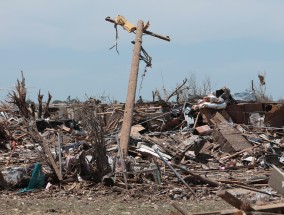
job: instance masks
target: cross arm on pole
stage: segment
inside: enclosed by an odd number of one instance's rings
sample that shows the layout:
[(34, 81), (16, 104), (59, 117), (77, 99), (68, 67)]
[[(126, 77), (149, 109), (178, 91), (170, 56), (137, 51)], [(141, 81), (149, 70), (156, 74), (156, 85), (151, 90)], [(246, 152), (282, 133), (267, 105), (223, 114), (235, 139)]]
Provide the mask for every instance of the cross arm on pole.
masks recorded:
[[(157, 34), (147, 30), (143, 30), (143, 34), (144, 33), (151, 36), (156, 37), (163, 40), (168, 41), (170, 41), (170, 37), (169, 36), (165, 36)], [(113, 23), (115, 23), (115, 20), (111, 18), (109, 16), (104, 19), (107, 21)]]

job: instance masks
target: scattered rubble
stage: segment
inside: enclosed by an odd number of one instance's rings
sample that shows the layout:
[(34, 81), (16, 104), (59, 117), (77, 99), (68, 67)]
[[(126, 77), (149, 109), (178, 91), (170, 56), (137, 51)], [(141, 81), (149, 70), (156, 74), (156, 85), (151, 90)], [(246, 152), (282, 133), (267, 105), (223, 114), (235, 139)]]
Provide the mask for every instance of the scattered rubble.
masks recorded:
[[(46, 103), (43, 102), (43, 95), (38, 94), (38, 104), (26, 102), (25, 80), (22, 76), (22, 81), (18, 81), (17, 91), (10, 94), (11, 103), (3, 103), (0, 109), (0, 140), (1, 152), (0, 156), (1, 168), (0, 181), (1, 189), (18, 193), (33, 192), (36, 188), (48, 193), (54, 190), (69, 192), (75, 192), (79, 186), (92, 187), (99, 185), (115, 193), (128, 193), (133, 197), (144, 195), (164, 196), (173, 200), (194, 200), (215, 199), (220, 197), (236, 208), (235, 210), (197, 214), (253, 214), (284, 213), (284, 204), (282, 199), (283, 191), (284, 134), (283, 136), (284, 114), (283, 104), (271, 102), (265, 103), (243, 103), (232, 98), (229, 89), (225, 88), (198, 101), (188, 101), (182, 104), (161, 100), (154, 102), (135, 102), (127, 156), (123, 157), (120, 146), (120, 138), (125, 104), (121, 103), (107, 104), (92, 98), (85, 102), (52, 104), (50, 93)], [(173, 203), (174, 208), (182, 214), (191, 214)], [(237, 188), (239, 194), (233, 194)]]

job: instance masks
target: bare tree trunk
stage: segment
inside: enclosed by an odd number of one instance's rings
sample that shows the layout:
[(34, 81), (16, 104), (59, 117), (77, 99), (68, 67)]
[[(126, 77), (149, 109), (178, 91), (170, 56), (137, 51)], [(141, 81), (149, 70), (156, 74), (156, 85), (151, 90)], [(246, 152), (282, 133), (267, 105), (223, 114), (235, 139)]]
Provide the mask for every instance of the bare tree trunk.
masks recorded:
[(181, 85), (177, 87), (175, 91), (170, 94), (167, 99), (166, 102), (169, 101), (169, 100), (172, 96), (177, 95), (183, 86), (187, 83), (187, 79), (185, 79)]
[(35, 119), (35, 115), (36, 107), (34, 102), (33, 101), (30, 105), (31, 111), (31, 115), (33, 118), (34, 119)]
[(28, 110), (28, 106), (26, 102), (26, 93), (25, 80), (22, 70), (21, 72), (22, 78), (21, 82), (18, 80), (17, 79), (16, 91), (17, 92), (13, 91), (9, 93), (9, 96), (11, 100), (10, 102), (15, 104), (19, 109), (20, 113), (26, 118), (29, 119), (30, 117), (30, 111)]
[(48, 99), (45, 107), (44, 114), (44, 118), (46, 118), (50, 116), (49, 109), (49, 105), (52, 98), (51, 94), (50, 93), (49, 91), (48, 94)]
[(42, 113), (43, 107), (42, 106), (43, 94), (42, 96), (40, 91), (39, 89), (38, 98), (39, 105), (38, 110), (38, 118), (41, 119), (42, 117)]

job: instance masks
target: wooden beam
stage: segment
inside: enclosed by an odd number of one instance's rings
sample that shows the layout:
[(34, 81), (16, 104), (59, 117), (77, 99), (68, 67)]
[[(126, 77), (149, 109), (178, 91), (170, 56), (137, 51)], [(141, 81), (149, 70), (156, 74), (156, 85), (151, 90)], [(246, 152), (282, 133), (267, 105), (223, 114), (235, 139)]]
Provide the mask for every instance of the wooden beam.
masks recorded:
[(225, 201), (238, 209), (245, 211), (252, 211), (254, 210), (249, 203), (244, 202), (237, 198), (233, 195), (225, 190), (219, 190), (217, 193), (217, 195)]
[[(168, 36), (163, 36), (152, 32), (147, 30), (145, 30), (142, 32), (151, 36), (156, 37), (163, 40), (168, 41), (170, 41), (170, 37)], [(115, 20), (109, 17), (106, 17), (105, 20), (112, 23), (115, 23)]]
[(253, 209), (256, 211), (258, 211), (270, 213), (277, 213), (284, 214), (284, 203), (276, 203), (278, 204), (273, 204), (258, 206), (253, 206)]
[(143, 23), (140, 19), (137, 24), (135, 43), (134, 48), (132, 61), (130, 75), (128, 85), (128, 90), (123, 120), (121, 131), (120, 144), (121, 142), (121, 149), (123, 156), (123, 158), (126, 158), (127, 154), (131, 128), (132, 124), (134, 107), (136, 91), (138, 74), (139, 68), (140, 54), (142, 42), (143, 24)]
[(50, 151), (50, 148), (49, 148), (47, 143), (46, 142), (42, 137), (41, 139), (41, 145), (42, 145), (46, 156), (49, 161), (50, 164), (52, 168), (56, 174), (59, 181), (62, 181), (63, 179), (61, 173), (60, 175), (60, 171)]

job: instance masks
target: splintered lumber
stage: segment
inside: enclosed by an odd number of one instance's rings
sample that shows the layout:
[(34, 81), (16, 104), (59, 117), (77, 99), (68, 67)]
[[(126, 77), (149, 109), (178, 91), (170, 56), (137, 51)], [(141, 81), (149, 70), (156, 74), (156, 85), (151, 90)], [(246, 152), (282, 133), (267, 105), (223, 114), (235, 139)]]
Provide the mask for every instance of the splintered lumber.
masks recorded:
[(274, 165), (272, 165), (273, 167), (271, 175), (269, 179), (269, 181), (268, 183), (270, 187), (271, 187), (278, 192), (283, 196), (284, 196), (284, 173), (278, 168)]
[(48, 159), (50, 163), (52, 168), (56, 174), (59, 181), (62, 181), (63, 179), (59, 169), (54, 159), (53, 158), (53, 157), (47, 144), (43, 138), (41, 138), (42, 143), (41, 144)]
[(36, 126), (34, 125), (36, 131), (33, 131), (27, 132), (29, 135), (35, 139), (36, 139), (41, 142), (41, 145), (44, 151), (44, 153), (49, 162), (49, 163), (51, 166), (51, 167), (55, 173), (59, 181), (61, 181), (63, 180), (62, 175), (52, 155), (49, 146), (48, 148), (48, 144), (45, 139), (41, 136), (40, 136), (38, 131), (37, 130)]
[(220, 144), (220, 149), (225, 152), (230, 153), (230, 154), (239, 151), (252, 147), (252, 146), (242, 135), (239, 131), (228, 124), (221, 124), (217, 125), (218, 129), (213, 130), (213, 139), (216, 143)]
[(179, 169), (190, 175), (192, 177), (199, 181), (203, 181), (202, 182), (209, 185), (213, 187), (217, 187), (221, 184), (220, 183), (211, 179), (203, 177), (203, 176), (196, 174), (191, 171), (184, 168), (178, 165), (174, 164), (173, 165), (174, 167)]
[(242, 201), (227, 191), (225, 190), (219, 190), (217, 193), (217, 195), (225, 201), (238, 209), (245, 211), (252, 211), (254, 210), (249, 203)]

